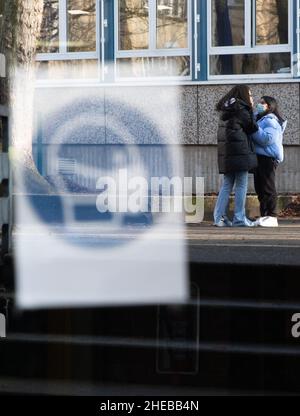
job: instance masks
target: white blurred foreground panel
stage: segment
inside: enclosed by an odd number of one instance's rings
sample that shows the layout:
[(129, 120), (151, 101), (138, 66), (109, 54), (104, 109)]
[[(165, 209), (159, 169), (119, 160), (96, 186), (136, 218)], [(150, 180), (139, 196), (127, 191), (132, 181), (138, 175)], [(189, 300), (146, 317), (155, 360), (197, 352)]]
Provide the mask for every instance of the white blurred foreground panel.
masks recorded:
[[(152, 177), (182, 177), (181, 154), (176, 145), (179, 141), (180, 111), (177, 88), (171, 88), (158, 98), (156, 89), (149, 89), (147, 99), (137, 89), (105, 88), (105, 100), (102, 87), (96, 88), (47, 88), (39, 90), (34, 110), (37, 116), (38, 126), (33, 131), (33, 142), (38, 140), (43, 160), (42, 172), (45, 182), (34, 182), (24, 166), (18, 166), (14, 195), (16, 218), (14, 237), (17, 283), (17, 303), (20, 308), (35, 308), (184, 302), (188, 295), (184, 238), (184, 212), (136, 212), (124, 209), (125, 196), (134, 190), (123, 181), (118, 181), (115, 191), (123, 208), (120, 212), (105, 212), (99, 208), (99, 194), (105, 190), (105, 178), (117, 178), (118, 172), (126, 171), (127, 179), (136, 185), (150, 183)], [(148, 137), (155, 137), (156, 148), (151, 148), (154, 157), (146, 156)], [(15, 116), (14, 130), (22, 133), (22, 117)], [(143, 191), (145, 199), (150, 193), (150, 188)]]
[(152, 234), (153, 239), (144, 236), (136, 240), (114, 248), (92, 248), (76, 246), (49, 232), (45, 229), (36, 231), (36, 235), (18, 233), (16, 242), (17, 262), (17, 301), (20, 308), (44, 307), (75, 306), (154, 303), (175, 302), (185, 301), (187, 294), (184, 248), (181, 239), (177, 237), (171, 244), (169, 240), (157, 241), (155, 234), (159, 229), (155, 231), (146, 231), (148, 237)]

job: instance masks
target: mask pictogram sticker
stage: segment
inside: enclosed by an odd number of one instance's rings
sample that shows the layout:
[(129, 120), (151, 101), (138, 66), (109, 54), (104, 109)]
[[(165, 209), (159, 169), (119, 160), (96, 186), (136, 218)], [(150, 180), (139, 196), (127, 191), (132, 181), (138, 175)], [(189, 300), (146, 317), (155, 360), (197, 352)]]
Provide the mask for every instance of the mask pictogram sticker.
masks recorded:
[[(160, 101), (156, 89), (145, 98), (140, 88), (115, 89), (87, 88), (81, 89), (62, 88), (40, 90), (36, 99), (35, 110), (37, 120), (33, 141), (33, 153), (38, 172), (33, 172), (26, 166), (18, 166), (16, 172), (16, 185), (14, 195), (16, 218), (14, 237), (17, 279), (17, 304), (22, 308), (158, 303), (183, 302), (187, 296), (186, 260), (184, 242), (184, 211), (179, 209), (173, 209), (182, 196), (172, 191), (182, 176), (181, 154), (178, 146), (180, 125), (180, 112), (177, 104), (178, 92), (174, 86)], [(14, 126), (20, 132), (23, 126)]]

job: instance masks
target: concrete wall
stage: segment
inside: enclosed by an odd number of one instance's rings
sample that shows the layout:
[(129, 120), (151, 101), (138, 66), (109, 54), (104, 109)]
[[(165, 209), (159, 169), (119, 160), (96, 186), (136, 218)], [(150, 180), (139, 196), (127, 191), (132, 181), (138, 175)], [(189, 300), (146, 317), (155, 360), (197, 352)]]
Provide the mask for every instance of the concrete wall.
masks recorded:
[[(217, 150), (215, 146), (184, 146), (185, 176), (203, 176), (205, 179), (205, 193), (213, 193), (218, 192), (222, 178), (218, 173), (216, 166), (217, 164)], [(300, 193), (300, 146), (286, 146), (285, 151), (285, 161), (280, 166), (277, 171), (277, 188), (279, 193)], [(249, 192), (254, 192), (253, 179), (253, 175), (249, 173)]]
[[(54, 169), (55, 160), (51, 160), (49, 150), (53, 144), (59, 145), (63, 144), (63, 150), (60, 157), (75, 158), (92, 165), (99, 161), (99, 152), (103, 155), (103, 145), (133, 144), (131, 135), (134, 135), (134, 144), (141, 144), (141, 152), (144, 161), (152, 173), (159, 174), (164, 163), (163, 150), (159, 148), (163, 141), (160, 129), (168, 133), (168, 141), (175, 145), (182, 145), (186, 176), (205, 176), (205, 192), (212, 193), (218, 191), (220, 181), (217, 165), (216, 133), (218, 122), (218, 115), (214, 109), (215, 103), (232, 87), (229, 85), (193, 85), (189, 86), (139, 86), (98, 87), (96, 93), (93, 88), (75, 89), (60, 88), (56, 89), (37, 89), (37, 107), (41, 115), (38, 135), (43, 163), (43, 173), (46, 175)], [(300, 130), (299, 83), (282, 83), (280, 84), (260, 84), (250, 85), (256, 102), (262, 95), (272, 95), (278, 99), (283, 115), (288, 121), (288, 126), (284, 137), (286, 161), (279, 168), (277, 177), (279, 193), (300, 193)], [(72, 135), (66, 133), (68, 120), (73, 127)], [(57, 103), (65, 103), (63, 111), (56, 112)], [(154, 128), (145, 125), (150, 113)], [(54, 115), (50, 124), (48, 118), (52, 111)], [(250, 180), (250, 191), (254, 190)]]
[[(259, 84), (251, 85), (251, 89), (256, 103), (262, 95), (267, 95), (274, 96), (278, 101), (284, 117), (288, 119), (288, 125), (284, 140), (285, 144), (300, 145), (300, 117), (299, 94), (299, 83), (284, 83), (280, 84)], [(214, 110), (214, 105), (232, 86), (228, 85), (206, 86), (201, 86), (189, 87), (189, 94), (196, 94), (197, 98), (197, 105), (196, 109), (198, 133), (196, 143), (201, 144), (216, 144), (216, 134), (218, 115)], [(187, 112), (184, 117), (187, 117)]]
[[(71, 145), (73, 144), (60, 147), (49, 145), (43, 146), (43, 176), (54, 176), (57, 172), (57, 157), (61, 158), (76, 160), (76, 173), (73, 178), (76, 183), (90, 191), (95, 191), (96, 187), (97, 173), (97, 167), (105, 167), (109, 172), (109, 166), (113, 165), (113, 156), (115, 155), (116, 145)], [(205, 193), (217, 193), (223, 176), (218, 175), (218, 172), (216, 168), (217, 160), (216, 146), (184, 146), (182, 149), (183, 153), (184, 167), (184, 175), (190, 177), (196, 177), (197, 176), (205, 178)], [(134, 165), (138, 169), (143, 165), (151, 176), (165, 176), (171, 173), (172, 166), (168, 166), (166, 151), (161, 146), (154, 145), (140, 146), (138, 158), (134, 151), (126, 160), (131, 167)], [(285, 162), (278, 168), (277, 175), (277, 185), (279, 193), (300, 193), (300, 146), (286, 146)], [(249, 192), (254, 192), (253, 183), (253, 175), (250, 174)], [(37, 151), (35, 144), (34, 149), (35, 156)]]

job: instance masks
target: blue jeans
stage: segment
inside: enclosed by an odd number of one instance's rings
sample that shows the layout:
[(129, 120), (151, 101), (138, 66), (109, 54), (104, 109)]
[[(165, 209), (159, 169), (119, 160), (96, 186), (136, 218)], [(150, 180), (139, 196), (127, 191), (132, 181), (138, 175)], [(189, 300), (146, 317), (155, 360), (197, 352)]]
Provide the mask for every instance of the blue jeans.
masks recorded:
[(248, 225), (249, 221), (246, 217), (245, 207), (248, 185), (248, 171), (240, 171), (242, 172), (237, 172), (225, 174), (224, 175), (223, 183), (219, 193), (216, 205), (214, 211), (214, 220), (216, 224), (223, 218), (227, 218), (227, 212), (229, 204), (229, 198), (235, 184), (235, 198), (234, 217), (232, 222), (233, 226)]

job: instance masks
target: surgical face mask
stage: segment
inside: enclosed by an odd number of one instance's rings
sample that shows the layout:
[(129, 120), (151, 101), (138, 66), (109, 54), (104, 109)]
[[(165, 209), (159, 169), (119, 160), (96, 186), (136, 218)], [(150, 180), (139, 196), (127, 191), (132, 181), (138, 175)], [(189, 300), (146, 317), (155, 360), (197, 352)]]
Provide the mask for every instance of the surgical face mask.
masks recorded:
[(257, 111), (259, 114), (263, 114), (266, 110), (265, 104), (264, 106), (262, 103), (258, 103), (256, 107)]

